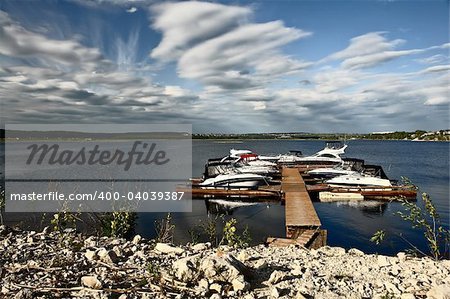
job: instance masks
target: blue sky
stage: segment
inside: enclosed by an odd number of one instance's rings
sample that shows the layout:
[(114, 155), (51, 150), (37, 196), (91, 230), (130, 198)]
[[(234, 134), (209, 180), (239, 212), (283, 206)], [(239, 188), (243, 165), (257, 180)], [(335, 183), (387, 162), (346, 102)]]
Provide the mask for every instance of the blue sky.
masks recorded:
[(0, 1), (0, 95), (2, 99), (2, 126), (6, 123), (192, 123), (194, 132), (272, 132), (295, 131), (324, 132), (362, 132), (426, 129), (433, 130), (449, 128), (449, 1), (294, 1), (170, 2), (139, 0), (73, 0), (69, 1)]

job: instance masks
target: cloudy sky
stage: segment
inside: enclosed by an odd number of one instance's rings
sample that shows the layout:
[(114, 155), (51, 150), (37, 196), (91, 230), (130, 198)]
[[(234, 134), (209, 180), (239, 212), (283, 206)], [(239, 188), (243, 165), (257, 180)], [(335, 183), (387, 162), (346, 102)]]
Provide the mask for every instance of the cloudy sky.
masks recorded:
[(365, 132), (424, 129), (429, 130), (449, 128), (449, 1), (294, 1), (168, 2), (143, 0), (1, 1), (0, 5), (0, 88), (2, 124), (9, 123), (192, 123), (194, 132), (271, 132), (294, 131), (323, 132)]

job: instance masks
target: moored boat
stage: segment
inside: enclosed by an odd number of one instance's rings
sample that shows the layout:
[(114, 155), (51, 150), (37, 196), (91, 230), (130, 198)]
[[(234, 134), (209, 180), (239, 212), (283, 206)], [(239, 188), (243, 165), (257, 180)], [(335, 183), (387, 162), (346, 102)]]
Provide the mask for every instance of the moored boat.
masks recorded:
[(392, 187), (392, 183), (389, 179), (381, 178), (367, 175), (359, 173), (355, 173), (351, 174), (338, 176), (326, 181), (326, 183), (332, 187), (342, 187), (357, 186), (355, 187), (361, 186), (365, 186), (388, 187)]
[(264, 176), (256, 174), (248, 173), (231, 173), (227, 174), (220, 174), (215, 177), (206, 179), (198, 185), (202, 188), (215, 188), (238, 189), (254, 189), (261, 185), (268, 183), (268, 178)]

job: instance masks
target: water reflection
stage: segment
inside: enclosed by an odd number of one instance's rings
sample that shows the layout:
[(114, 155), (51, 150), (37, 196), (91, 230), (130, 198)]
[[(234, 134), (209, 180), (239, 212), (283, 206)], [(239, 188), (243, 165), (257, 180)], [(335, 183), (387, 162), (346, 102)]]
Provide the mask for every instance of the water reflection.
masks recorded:
[(224, 215), (233, 215), (233, 212), (237, 209), (241, 207), (245, 207), (252, 206), (260, 204), (261, 203), (255, 202), (246, 202), (237, 200), (223, 199), (205, 199), (205, 201), (206, 211), (211, 214)]
[(357, 209), (363, 212), (363, 215), (376, 215), (380, 216), (384, 214), (388, 206), (388, 202), (369, 200), (367, 201), (354, 201), (340, 202), (336, 203), (337, 208), (338, 207), (348, 207)]

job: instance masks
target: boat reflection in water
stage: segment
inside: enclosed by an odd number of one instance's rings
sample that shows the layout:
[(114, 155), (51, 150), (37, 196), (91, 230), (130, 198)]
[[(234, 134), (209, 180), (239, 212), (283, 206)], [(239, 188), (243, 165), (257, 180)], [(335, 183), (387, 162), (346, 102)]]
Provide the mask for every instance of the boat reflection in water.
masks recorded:
[(388, 206), (388, 202), (382, 201), (370, 200), (367, 200), (363, 201), (350, 201), (336, 202), (336, 206), (339, 207), (345, 206), (346, 207), (355, 208), (362, 211), (364, 214), (371, 215), (383, 215)]
[(222, 215), (232, 215), (235, 210), (241, 207), (243, 207), (254, 206), (263, 204), (264, 203), (256, 202), (251, 202), (249, 201), (247, 202), (239, 200), (221, 199), (206, 199), (205, 202), (206, 209), (208, 213)]

